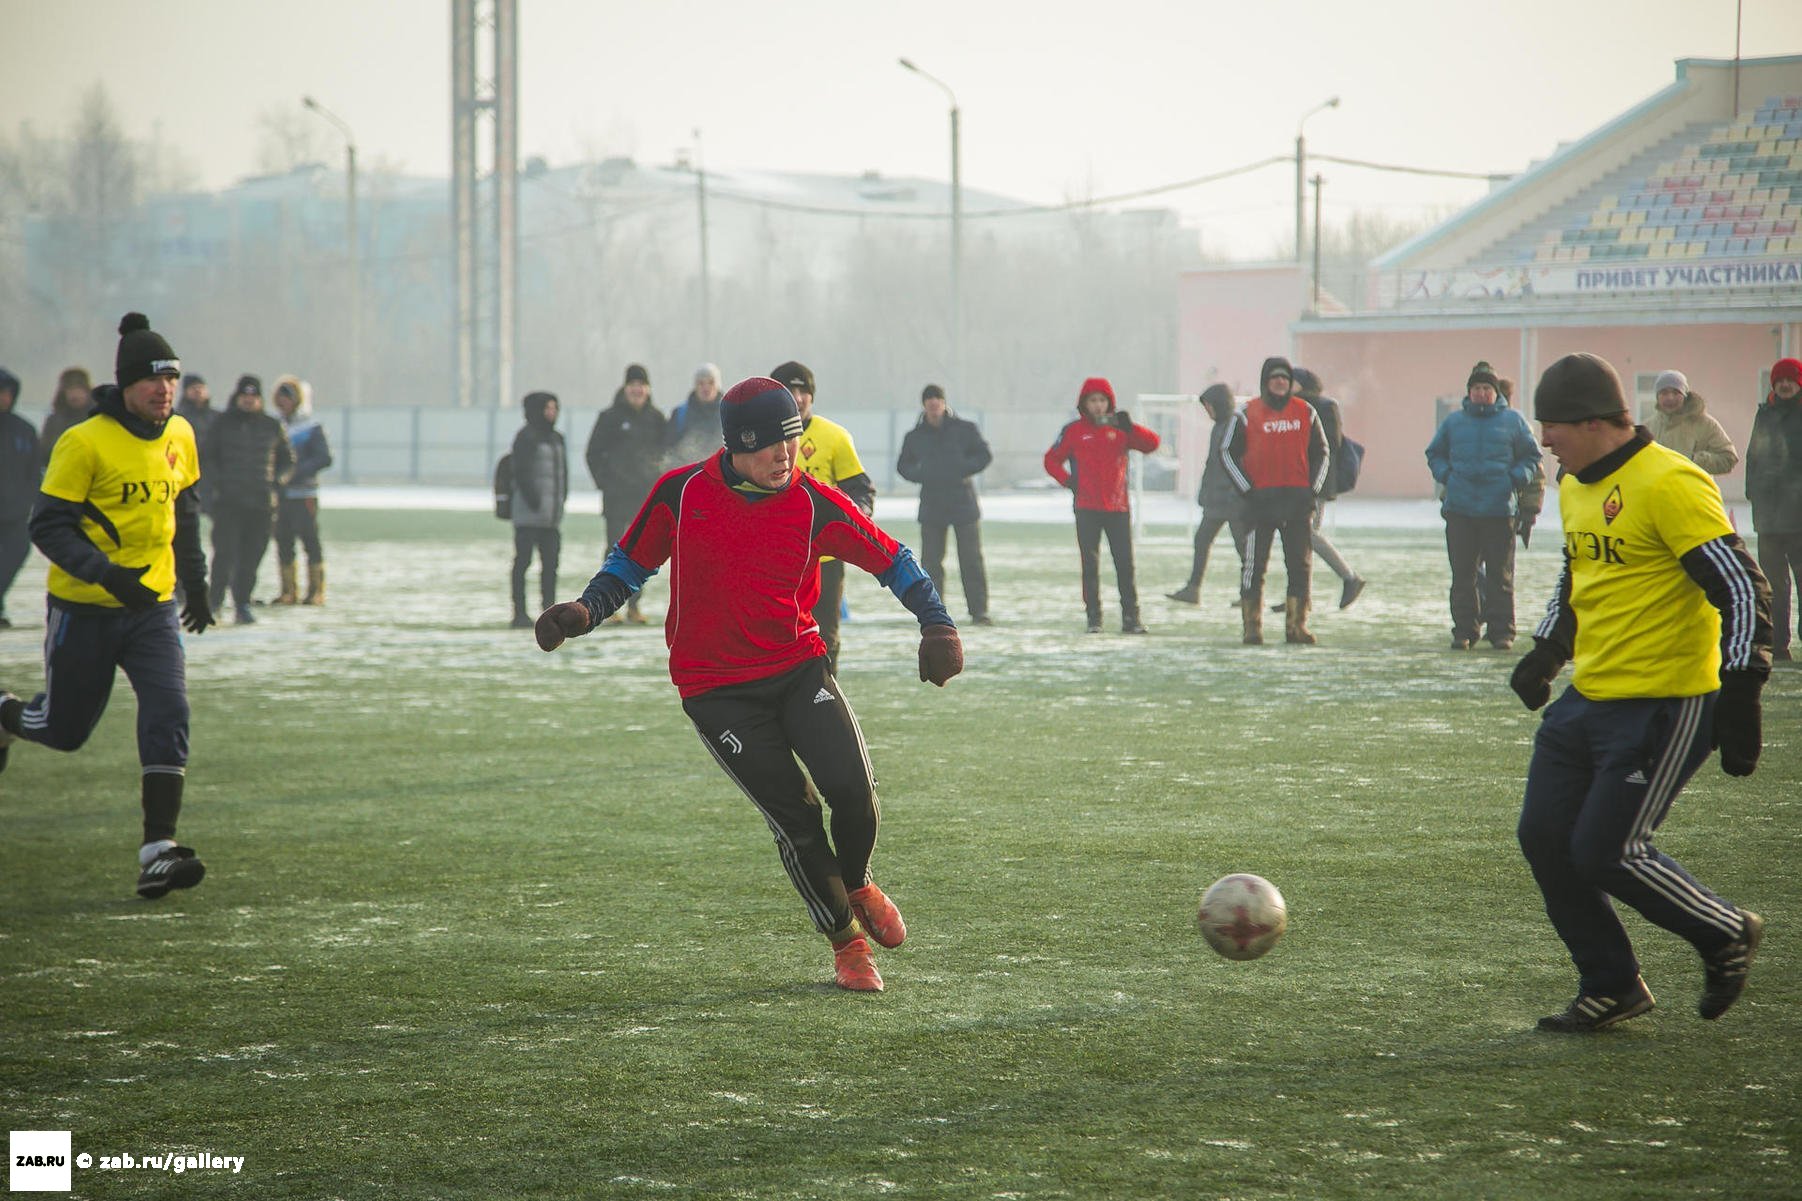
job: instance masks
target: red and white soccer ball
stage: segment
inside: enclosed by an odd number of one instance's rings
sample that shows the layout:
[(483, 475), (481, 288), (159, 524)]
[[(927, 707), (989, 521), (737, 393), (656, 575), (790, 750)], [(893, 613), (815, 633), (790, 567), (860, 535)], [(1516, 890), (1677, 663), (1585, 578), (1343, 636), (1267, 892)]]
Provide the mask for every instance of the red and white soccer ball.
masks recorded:
[(1270, 950), (1285, 931), (1287, 922), (1286, 904), (1280, 892), (1268, 880), (1253, 874), (1238, 873), (1225, 876), (1213, 883), (1204, 893), (1198, 913), (1198, 924), (1203, 937), (1217, 953), (1231, 960), (1252, 960), (1260, 957)]

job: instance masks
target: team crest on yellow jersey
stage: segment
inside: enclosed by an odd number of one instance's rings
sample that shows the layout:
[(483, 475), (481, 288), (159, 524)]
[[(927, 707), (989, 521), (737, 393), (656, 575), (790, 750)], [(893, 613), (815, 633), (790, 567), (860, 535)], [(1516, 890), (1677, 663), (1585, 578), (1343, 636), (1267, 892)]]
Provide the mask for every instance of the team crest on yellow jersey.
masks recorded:
[(165, 444), (165, 458), (170, 468), (175, 469), (179, 457), (174, 443), (172, 441)]
[(1602, 508), (1605, 523), (1612, 524), (1613, 520), (1619, 515), (1623, 507), (1623, 502), (1619, 486), (1617, 485), (1611, 491), (1605, 499)]

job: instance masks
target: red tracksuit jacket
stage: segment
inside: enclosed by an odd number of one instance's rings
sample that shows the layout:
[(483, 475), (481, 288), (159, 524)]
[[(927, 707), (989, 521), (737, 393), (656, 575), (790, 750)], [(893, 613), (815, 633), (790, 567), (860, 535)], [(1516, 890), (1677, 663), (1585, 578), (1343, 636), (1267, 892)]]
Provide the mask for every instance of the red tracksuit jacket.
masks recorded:
[(1113, 424), (1111, 404), (1109, 422), (1098, 425), (1082, 416), (1066, 425), (1044, 457), (1045, 469), (1062, 487), (1074, 480), (1074, 509), (1125, 512), (1130, 508), (1127, 486), (1127, 458), (1129, 450), (1151, 453), (1161, 444), (1156, 432), (1133, 423), (1126, 432)]

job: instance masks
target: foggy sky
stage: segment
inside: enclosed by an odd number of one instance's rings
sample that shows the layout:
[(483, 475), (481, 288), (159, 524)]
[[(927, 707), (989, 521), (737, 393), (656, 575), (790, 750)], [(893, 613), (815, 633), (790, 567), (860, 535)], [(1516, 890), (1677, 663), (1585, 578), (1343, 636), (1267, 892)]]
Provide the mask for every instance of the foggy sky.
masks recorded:
[[(809, 0), (747, 5), (734, 0), (521, 0), (521, 152), (562, 163), (617, 153), (664, 163), (701, 128), (709, 166), (947, 177), (948, 104), (940, 90), (895, 64), (906, 55), (955, 89), (962, 111), (965, 184), (1042, 203), (1134, 191), (1292, 152), (1298, 118), (1330, 95), (1343, 105), (1307, 120), (1313, 152), (1466, 171), (1518, 171), (1670, 84), (1679, 57), (1732, 57), (1734, 0), (1386, 0), (1368, 5), (1335, 0), (1124, 0), (1109, 5), (1061, 0), (923, 0), (905, 5)], [(131, 136), (171, 144), (198, 168), (202, 187), (219, 188), (255, 170), (258, 114), (311, 93), (354, 127), (363, 160), (430, 175), (449, 171), (448, 0), (319, 0), (307, 6), (256, 1), (0, 0), (8, 64), (0, 132), (63, 130), (83, 89), (104, 78)], [(1292, 222), (1293, 168), (1276, 165), (1236, 182), (1150, 198), (1204, 225), (1206, 244), (1246, 257), (1268, 253)], [(1317, 164), (1325, 175), (1327, 220), (1361, 207), (1412, 216), (1425, 204), (1464, 204), (1484, 187)], [(1744, 52), (1748, 57), (1802, 53), (1802, 2), (1745, 0)]]

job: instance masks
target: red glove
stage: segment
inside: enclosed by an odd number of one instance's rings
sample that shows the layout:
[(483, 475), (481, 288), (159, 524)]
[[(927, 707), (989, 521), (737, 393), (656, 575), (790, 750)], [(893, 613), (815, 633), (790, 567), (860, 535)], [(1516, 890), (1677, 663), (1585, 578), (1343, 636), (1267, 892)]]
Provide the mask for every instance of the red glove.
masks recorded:
[(536, 641), (544, 652), (555, 651), (567, 638), (587, 633), (590, 627), (589, 614), (586, 606), (579, 602), (564, 602), (552, 606), (544, 611), (537, 620), (534, 627)]
[(947, 625), (934, 625), (923, 628), (919, 650), (919, 677), (922, 682), (929, 681), (940, 688), (963, 669), (963, 655), (960, 638), (955, 628)]

